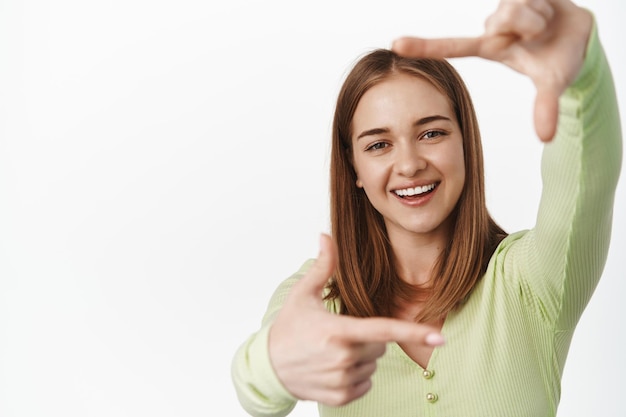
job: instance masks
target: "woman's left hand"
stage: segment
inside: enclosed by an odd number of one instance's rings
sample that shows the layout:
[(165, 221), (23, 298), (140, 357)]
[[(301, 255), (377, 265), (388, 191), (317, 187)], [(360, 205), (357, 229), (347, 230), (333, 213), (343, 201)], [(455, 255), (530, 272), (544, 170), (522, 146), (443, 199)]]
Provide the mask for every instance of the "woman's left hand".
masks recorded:
[(502, 0), (497, 9), (485, 22), (485, 32), (481, 37), (471, 38), (429, 39), (409, 37), (401, 38), (394, 42), (392, 49), (400, 55), (414, 57), (432, 57), (436, 58), (476, 56), (502, 63), (530, 77), (537, 90), (534, 113), (535, 130), (542, 141), (550, 141), (554, 136), (558, 119), (558, 98), (575, 79), (582, 67), (587, 44), (593, 24), (593, 17), (588, 11), (577, 6), (568, 0)]

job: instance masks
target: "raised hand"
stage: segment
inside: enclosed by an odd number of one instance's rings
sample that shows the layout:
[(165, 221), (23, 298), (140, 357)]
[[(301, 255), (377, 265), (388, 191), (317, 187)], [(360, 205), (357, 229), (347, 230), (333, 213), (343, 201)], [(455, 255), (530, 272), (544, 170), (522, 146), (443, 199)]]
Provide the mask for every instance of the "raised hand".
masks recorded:
[(322, 235), (318, 259), (307, 275), (294, 285), (272, 326), (269, 336), (269, 352), (271, 362), (279, 379), (291, 394), (300, 399), (317, 401), (329, 405), (343, 405), (365, 394), (371, 388), (371, 377), (376, 368), (376, 360), (384, 354), (387, 342), (400, 342), (436, 346), (444, 343), (443, 337), (430, 327), (402, 320), (387, 318), (359, 318), (330, 314), (323, 305), (322, 292), (336, 266), (336, 250), (329, 236)]
[(485, 32), (481, 37), (469, 38), (430, 39), (409, 37), (401, 38), (394, 42), (392, 49), (401, 55), (415, 57), (453, 57), (476, 56), (503, 63), (513, 69), (530, 77), (537, 90), (534, 113), (535, 130), (542, 141), (550, 141), (554, 136), (558, 119), (558, 98), (575, 79), (582, 66), (588, 40), (593, 22), (592, 15), (584, 9), (580, 8), (568, 0), (502, 0), (497, 9), (485, 22)]

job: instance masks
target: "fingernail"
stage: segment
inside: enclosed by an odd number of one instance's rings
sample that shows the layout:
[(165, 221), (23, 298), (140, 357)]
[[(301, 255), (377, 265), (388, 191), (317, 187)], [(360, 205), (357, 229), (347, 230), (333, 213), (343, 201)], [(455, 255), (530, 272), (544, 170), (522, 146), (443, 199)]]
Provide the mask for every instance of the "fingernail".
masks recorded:
[(428, 345), (435, 346), (439, 346), (445, 344), (445, 340), (443, 336), (441, 334), (435, 333), (431, 333), (426, 336), (425, 340)]

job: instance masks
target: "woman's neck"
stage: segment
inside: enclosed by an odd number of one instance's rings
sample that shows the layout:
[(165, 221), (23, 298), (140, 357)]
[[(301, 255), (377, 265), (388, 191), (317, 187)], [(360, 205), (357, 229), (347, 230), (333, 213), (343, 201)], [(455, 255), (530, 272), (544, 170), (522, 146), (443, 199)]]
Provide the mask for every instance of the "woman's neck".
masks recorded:
[(399, 277), (408, 283), (415, 285), (423, 285), (430, 282), (435, 264), (444, 250), (448, 243), (449, 237), (448, 229), (444, 227), (428, 235), (409, 233), (389, 233), (389, 238), (394, 257), (395, 266)]

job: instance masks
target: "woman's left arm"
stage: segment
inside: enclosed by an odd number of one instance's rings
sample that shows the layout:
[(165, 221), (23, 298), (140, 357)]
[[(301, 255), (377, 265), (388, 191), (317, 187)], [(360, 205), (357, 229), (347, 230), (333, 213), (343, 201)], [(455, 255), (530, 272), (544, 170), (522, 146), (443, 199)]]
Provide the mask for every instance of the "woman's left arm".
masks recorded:
[(543, 190), (536, 227), (526, 235), (521, 262), (516, 266), (527, 285), (528, 294), (532, 294), (541, 315), (558, 329), (572, 329), (594, 291), (605, 264), (611, 232), (614, 194), (621, 167), (622, 139), (618, 108), (611, 71), (601, 46), (592, 14), (567, 0), (503, 0), (487, 21), (485, 35), (476, 38), (440, 39), (401, 38), (394, 43), (394, 50), (402, 55), (441, 57), (477, 56), (500, 62), (530, 77), (537, 90), (535, 105), (535, 128), (539, 137), (546, 142), (542, 162)]
[(528, 257), (522, 268), (535, 297), (541, 301), (542, 314), (560, 330), (573, 329), (594, 291), (603, 271), (610, 242), (615, 191), (621, 167), (622, 139), (618, 106), (611, 71), (594, 26), (591, 33), (584, 64), (576, 79), (560, 98), (558, 126), (556, 136), (552, 142), (545, 145), (542, 157), (542, 171), (543, 189), (536, 224), (526, 237), (529, 245)]

